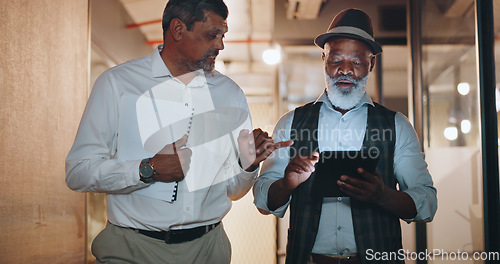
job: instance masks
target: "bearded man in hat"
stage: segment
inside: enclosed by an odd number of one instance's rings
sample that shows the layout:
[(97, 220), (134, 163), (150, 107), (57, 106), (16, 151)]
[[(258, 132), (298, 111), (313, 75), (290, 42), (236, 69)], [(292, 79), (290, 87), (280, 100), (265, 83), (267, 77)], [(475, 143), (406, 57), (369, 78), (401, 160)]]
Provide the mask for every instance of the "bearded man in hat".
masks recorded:
[[(367, 79), (375, 64), (376, 55), (382, 52), (381, 47), (374, 41), (371, 20), (367, 14), (357, 8), (341, 11), (333, 20), (327, 32), (315, 38), (315, 44), (323, 49), (322, 58), (325, 72), (326, 88), (322, 95), (315, 101), (302, 106), (284, 115), (278, 122), (274, 131), (275, 141), (295, 140), (290, 148), (276, 150), (263, 165), (262, 173), (254, 186), (254, 202), (262, 213), (271, 213), (279, 217), (283, 216), (290, 205), (290, 224), (288, 235), (286, 263), (405, 263), (402, 250), (400, 219), (407, 221), (432, 221), (437, 208), (436, 190), (420, 149), (417, 135), (406, 117), (373, 102), (366, 92)], [(342, 175), (334, 182), (343, 195), (333, 196), (318, 194), (315, 188), (315, 178), (319, 179), (320, 175), (315, 175), (315, 165), (319, 161), (321, 151), (359, 151), (372, 148), (377, 149), (379, 158), (375, 172), (371, 173), (360, 165), (354, 169), (356, 175)], [(390, 258), (382, 258), (383, 254)]]

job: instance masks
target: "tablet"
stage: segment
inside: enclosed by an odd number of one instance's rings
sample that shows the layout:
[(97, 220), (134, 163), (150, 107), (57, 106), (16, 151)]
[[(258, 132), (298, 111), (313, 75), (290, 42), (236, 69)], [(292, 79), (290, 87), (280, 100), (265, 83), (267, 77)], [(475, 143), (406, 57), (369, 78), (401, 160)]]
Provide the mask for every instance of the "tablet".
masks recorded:
[(357, 172), (357, 168), (362, 168), (374, 174), (380, 157), (378, 149), (374, 148), (367, 151), (325, 151), (320, 153), (320, 159), (316, 165), (315, 174), (312, 190), (313, 194), (323, 197), (343, 197), (348, 196), (341, 192), (337, 184), (337, 182), (342, 174), (358, 178), (362, 177)]

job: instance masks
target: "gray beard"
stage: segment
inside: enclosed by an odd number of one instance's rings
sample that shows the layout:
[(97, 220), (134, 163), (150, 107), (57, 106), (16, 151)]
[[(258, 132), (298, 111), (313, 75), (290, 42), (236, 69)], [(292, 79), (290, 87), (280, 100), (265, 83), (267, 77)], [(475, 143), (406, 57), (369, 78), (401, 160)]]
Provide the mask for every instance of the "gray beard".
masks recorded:
[(195, 66), (199, 69), (203, 69), (205, 71), (210, 72), (214, 71), (215, 67), (215, 65), (214, 63), (210, 64), (206, 64), (208, 63), (206, 62), (209, 56), (205, 56), (205, 58), (198, 62), (197, 66)]
[[(343, 76), (332, 79), (329, 75), (325, 73), (325, 78), (327, 89), (327, 96), (332, 105), (343, 110), (349, 110), (355, 107), (359, 103), (361, 99), (364, 95), (366, 91), (366, 84), (368, 79), (368, 75), (361, 79), (357, 80), (349, 76)], [(352, 88), (348, 90), (341, 89), (335, 84), (340, 80), (348, 80), (354, 83)]]
[(202, 69), (205, 71), (210, 72), (214, 71), (215, 67), (215, 63), (207, 64), (207, 61), (209, 57), (215, 55), (216, 57), (219, 53), (218, 51), (216, 52), (212, 52), (205, 54), (204, 58), (201, 60), (194, 62), (187, 59), (183, 59), (179, 62), (182, 64), (190, 71), (196, 71)]
[(186, 68), (190, 71), (196, 71), (202, 69), (205, 71), (210, 72), (214, 71), (215, 67), (215, 64), (207, 64), (206, 62), (207, 58), (203, 58), (205, 59), (199, 61), (195, 63), (194, 64), (185, 60), (180, 63), (184, 64)]

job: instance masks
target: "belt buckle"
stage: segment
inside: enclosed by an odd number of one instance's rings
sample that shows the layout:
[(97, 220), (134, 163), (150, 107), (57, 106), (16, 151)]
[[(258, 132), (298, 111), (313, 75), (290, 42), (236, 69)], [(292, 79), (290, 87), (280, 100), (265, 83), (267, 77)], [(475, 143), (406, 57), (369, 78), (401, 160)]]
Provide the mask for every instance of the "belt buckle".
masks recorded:
[(166, 242), (164, 243), (171, 244), (171, 231), (167, 231), (165, 234), (164, 240)]
[(338, 261), (338, 264), (346, 263), (350, 263), (348, 262), (355, 257), (354, 255), (352, 256), (341, 256), (337, 257)]
[(165, 235), (164, 239), (165, 243), (169, 244), (173, 244), (180, 243), (176, 240), (178, 240), (178, 236), (181, 232), (182, 234), (182, 230), (170, 230), (166, 232)]
[(217, 224), (206, 225), (206, 226), (189, 229), (174, 230), (170, 230), (165, 233), (164, 241), (168, 244), (174, 244), (186, 242), (199, 238), (203, 236), (215, 228), (219, 223), (215, 223)]

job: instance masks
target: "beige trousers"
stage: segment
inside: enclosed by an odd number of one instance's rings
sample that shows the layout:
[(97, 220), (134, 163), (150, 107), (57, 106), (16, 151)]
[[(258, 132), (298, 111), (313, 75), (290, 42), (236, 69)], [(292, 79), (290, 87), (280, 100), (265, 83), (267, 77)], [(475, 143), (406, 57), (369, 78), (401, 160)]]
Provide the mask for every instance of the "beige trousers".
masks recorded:
[(94, 256), (96, 256), (96, 264), (104, 263), (109, 264), (134, 263), (141, 264), (229, 264), (231, 257), (231, 247), (230, 242), (221, 224), (199, 239), (179, 244), (166, 244), (164, 241), (148, 237), (138, 233), (131, 229), (119, 227), (109, 223), (104, 230), (100, 232), (93, 242), (91, 249)]

